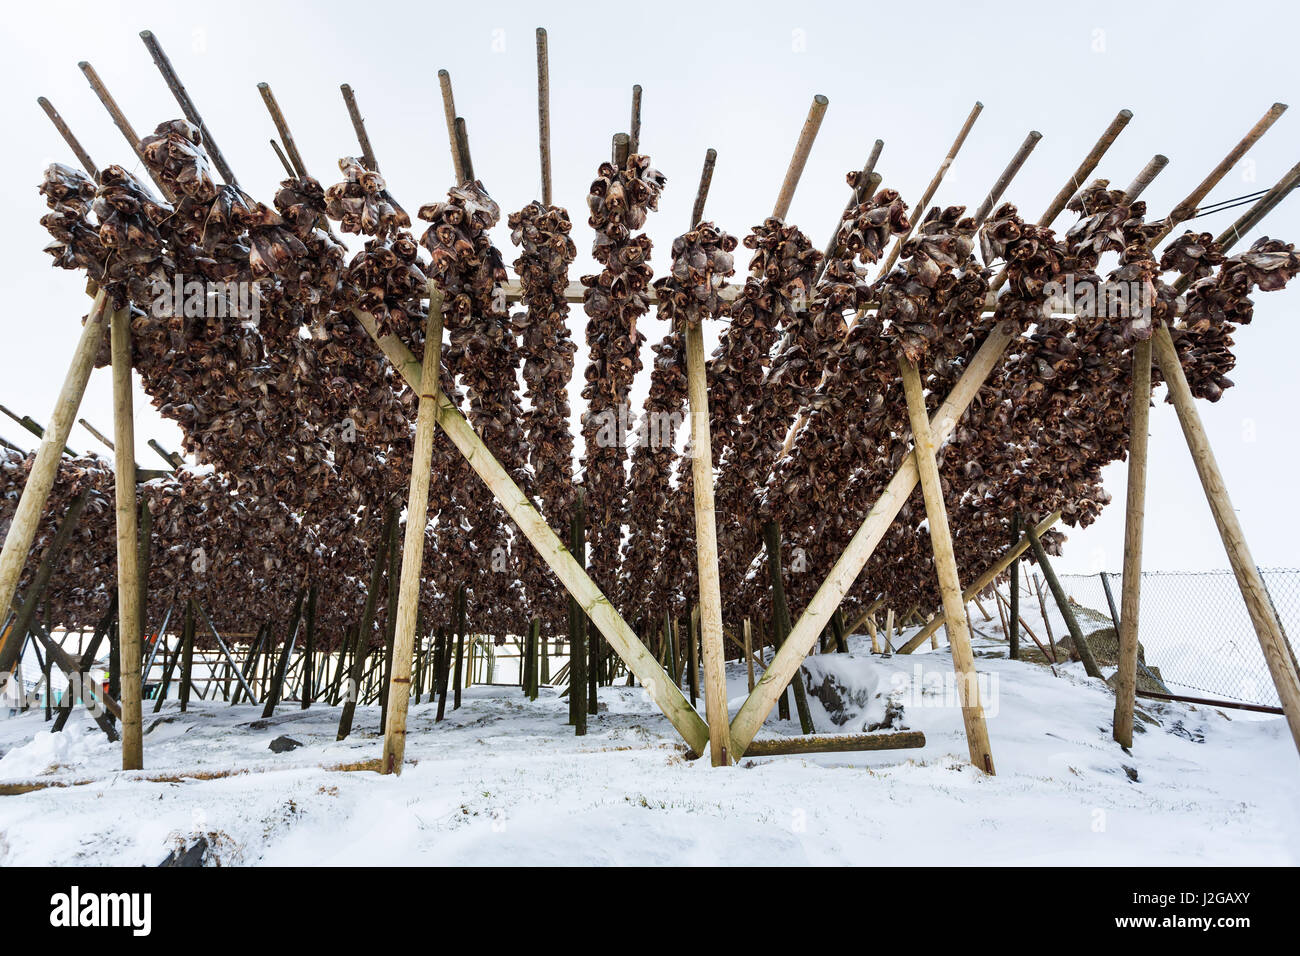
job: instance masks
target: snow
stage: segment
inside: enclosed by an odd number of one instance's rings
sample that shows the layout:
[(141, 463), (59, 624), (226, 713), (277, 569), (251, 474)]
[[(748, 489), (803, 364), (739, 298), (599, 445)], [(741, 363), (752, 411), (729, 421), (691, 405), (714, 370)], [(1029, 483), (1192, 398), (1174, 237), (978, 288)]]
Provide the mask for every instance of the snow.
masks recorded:
[[(809, 695), (818, 731), (849, 732), (883, 719), (890, 695), (903, 707), (890, 728), (924, 730), (924, 749), (745, 759), (738, 768), (711, 768), (707, 760), (687, 760), (681, 742), (640, 688), (600, 688), (601, 709), (580, 739), (566, 726), (567, 702), (548, 687), (531, 703), (515, 687), (477, 686), (465, 690), (463, 707), (437, 725), (434, 705), (422, 702), (411, 709), (406, 768), (400, 778), (322, 768), (374, 758), (381, 752), (377, 708), (359, 708), (353, 736), (336, 742), (337, 708), (283, 704), (270, 721), (260, 721), (260, 706), (198, 702), (183, 716), (170, 700), (157, 716), (145, 705), (145, 774), (115, 771), (120, 753), (80, 711), (63, 734), (50, 735), (38, 710), (0, 721), (0, 782), (49, 779), (91, 782), (0, 797), (0, 865), (156, 865), (174, 847), (207, 835), (210, 863), (229, 865), (984, 864), (1295, 864), (1300, 861), (1300, 763), (1282, 718), (1179, 704), (1138, 701), (1156, 723), (1140, 722), (1131, 756), (1109, 739), (1113, 694), (1076, 664), (1047, 667), (1005, 660), (1005, 644), (979, 637), (976, 647), (997, 774), (991, 778), (969, 767), (959, 708), (953, 706), (947, 649), (885, 658), (870, 655), (866, 637), (854, 636), (850, 655), (813, 656), (807, 668), (814, 685), (834, 676), (850, 705), (834, 715)], [(745, 668), (734, 661), (727, 669), (733, 714), (747, 694)], [(283, 734), (304, 745), (277, 756), (267, 745)], [(797, 724), (777, 721), (773, 713), (764, 734), (797, 734)], [(193, 775), (240, 771), (210, 780)]]

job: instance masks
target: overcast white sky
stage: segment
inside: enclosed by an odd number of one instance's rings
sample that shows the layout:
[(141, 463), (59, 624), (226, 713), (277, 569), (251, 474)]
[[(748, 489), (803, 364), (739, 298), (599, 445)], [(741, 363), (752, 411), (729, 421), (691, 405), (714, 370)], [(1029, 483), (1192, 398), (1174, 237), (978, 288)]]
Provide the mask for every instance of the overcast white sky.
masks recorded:
[[(1170, 156), (1170, 166), (1145, 194), (1155, 219), (1181, 200), (1275, 100), (1297, 104), (1208, 198), (1212, 202), (1270, 186), (1300, 158), (1295, 36), (1300, 19), (1293, 4), (1151, 4), (839, 3), (441, 4), (232, 2), (201, 6), (98, 2), (8, 6), (0, 59), (7, 141), (0, 153), (0, 286), (8, 302), (0, 344), (0, 402), (43, 422), (51, 411), (87, 302), (79, 278), (49, 266), (38, 185), (46, 163), (75, 161), (35, 102), (50, 97), (98, 165), (137, 163), (75, 65), (89, 59), (141, 135), (180, 113), (137, 34), (146, 27), (157, 34), (244, 188), (268, 203), (283, 173), (267, 142), (276, 133), (254, 84), (271, 83), (311, 173), (327, 185), (337, 180), (337, 158), (358, 151), (337, 86), (353, 85), (389, 187), (409, 211), (443, 195), (453, 180), (436, 71), (450, 70), (459, 114), (466, 116), (476, 173), (507, 213), (539, 197), (534, 27), (549, 29), (555, 200), (572, 212), (580, 257), (573, 276), (593, 270), (584, 196), (614, 132), (627, 130), (632, 84), (644, 86), (642, 147), (669, 179), (659, 213), (650, 219), (657, 270), (664, 269), (671, 239), (686, 228), (703, 154), (710, 145), (719, 151), (707, 215), (739, 237), (769, 213), (813, 93), (826, 94), (831, 104), (789, 216), (823, 247), (846, 199), (845, 170), (860, 168), (875, 138), (885, 141), (879, 168), (887, 183), (915, 202), (976, 98), (986, 107), (935, 201), (976, 206), (1030, 128), (1044, 137), (1005, 197), (1035, 219), (1120, 107), (1136, 114), (1097, 172), (1123, 186), (1156, 151)], [(1300, 289), (1257, 296), (1256, 320), (1238, 335), (1237, 387), (1201, 410), (1257, 562), (1265, 566), (1296, 566), (1300, 517), (1288, 506), (1295, 481)], [(1228, 566), (1170, 405), (1153, 409), (1145, 564), (1154, 570)], [(1122, 552), (1124, 465), (1105, 473), (1114, 502), (1094, 528), (1072, 533), (1062, 565), (1069, 570), (1119, 569)], [(151, 436), (175, 450), (180, 434), (138, 394), (137, 461), (152, 468)], [(111, 431), (110, 374), (94, 374), (81, 413), (104, 432)], [(1293, 196), (1266, 221), (1268, 235), (1300, 240), (1300, 197)], [(0, 435), (24, 448), (34, 440), (8, 419), (0, 419)], [(69, 442), (78, 451), (98, 446), (79, 426)], [(1241, 210), (1199, 221), (1217, 233)], [(510, 262), (515, 257), (503, 227), (496, 238)], [(652, 342), (663, 330), (649, 321)]]

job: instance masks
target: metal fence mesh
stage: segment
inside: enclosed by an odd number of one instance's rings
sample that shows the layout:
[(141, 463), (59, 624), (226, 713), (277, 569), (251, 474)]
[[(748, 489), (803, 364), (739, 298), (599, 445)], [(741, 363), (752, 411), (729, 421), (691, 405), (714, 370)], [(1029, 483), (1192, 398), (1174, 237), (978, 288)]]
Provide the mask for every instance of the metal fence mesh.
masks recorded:
[[(1276, 707), (1280, 704), (1244, 601), (1231, 570), (1199, 572), (1143, 572), (1139, 620), (1139, 639), (1147, 666), (1155, 670), (1173, 694), (1219, 698)], [(1300, 633), (1300, 569), (1259, 569), (1294, 656), (1296, 635)], [(1061, 574), (1062, 584), (1073, 602), (1111, 617), (1101, 575)], [(1120, 573), (1107, 574), (1117, 609), (1121, 599), (1123, 579)], [(1089, 626), (1080, 622), (1086, 634)]]

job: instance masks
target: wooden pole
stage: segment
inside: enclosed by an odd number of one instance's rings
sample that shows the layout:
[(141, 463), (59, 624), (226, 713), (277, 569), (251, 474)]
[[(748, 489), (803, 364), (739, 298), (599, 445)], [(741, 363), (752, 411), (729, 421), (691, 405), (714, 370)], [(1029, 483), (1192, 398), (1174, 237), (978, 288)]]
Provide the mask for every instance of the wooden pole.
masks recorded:
[(436, 637), (434, 660), (434, 685), (433, 692), (438, 701), (435, 723), (444, 719), (445, 715), (448, 681), (449, 638), (445, 628), (439, 628)]
[(455, 120), (456, 146), (460, 156), (461, 166), (467, 181), (471, 181), (475, 178), (469, 146), (466, 120), (462, 117), (457, 116)]
[(455, 665), (454, 709), (458, 709), (461, 705), (461, 693), (464, 685), (463, 674), (463, 668), (465, 653), (465, 644), (467, 636), (467, 596), (466, 589), (464, 585), (460, 587), (456, 610), (457, 616), (456, 628), (457, 634)]
[(699, 696), (698, 654), (699, 604), (692, 607), (688, 622), (687, 647), (687, 657), (686, 666), (688, 678), (690, 701), (695, 706)]
[(272, 716), (283, 692), (283, 687), (289, 668), (289, 664), (295, 647), (301, 621), (306, 590), (300, 589), (286, 630), (282, 649), (271, 685), (265, 701), (262, 718), (267, 719)]
[[(1031, 546), (1028, 536), (1020, 536), (1015, 544), (996, 562), (963, 591), (963, 600), (969, 600), (989, 586), (1008, 566), (1015, 570), (1019, 557)], [(929, 621), (921, 630), (898, 649), (899, 653), (911, 653), (925, 641), (936, 630), (945, 623), (946, 615), (939, 614)], [(1039, 535), (1050, 529), (1060, 518), (1060, 511), (1051, 514), (1035, 527)], [(1018, 516), (1015, 521), (1018, 527)]]
[(313, 669), (316, 647), (316, 610), (319, 586), (314, 583), (309, 590), (306, 613), (306, 632), (304, 654), (302, 686), (300, 691), (301, 709), (305, 710), (309, 708), (315, 697), (316, 689), (319, 679)]
[[(1036, 558), (1070, 633), (1072, 641), (1088, 675), (1100, 679), (1102, 675), (1089, 646), (1084, 637), (1068, 598), (1055, 572), (1051, 566), (1037, 533), (1031, 528), (1026, 531)], [(1047, 619), (1044, 611), (1045, 624)]]
[(363, 612), (354, 637), (351, 666), (337, 734), (337, 740), (345, 739), (350, 733), (365, 673), (365, 663), (377, 601), (380, 580), (384, 571), (389, 539), (396, 532), (397, 512), (395, 505), (388, 505), (385, 510), (384, 524), (377, 543), (374, 564), (369, 578)]
[(1035, 130), (1031, 130), (978, 209), (974, 217), (977, 225), (982, 224), (991, 213), (1006, 188), (1019, 171), (1042, 137), (1041, 133)]
[(752, 646), (752, 630), (751, 621), (747, 616), (743, 622), (744, 649), (747, 666), (747, 673), (748, 689), (751, 693), (754, 687), (755, 679), (754, 660)]
[(788, 214), (791, 202), (829, 103), (827, 96), (816, 94), (813, 99), (808, 115), (803, 126), (772, 213), (773, 217), (784, 220)]
[(419, 592), (428, 519), (428, 505), (443, 336), (442, 294), (431, 294), (427, 320), (411, 474), (407, 507), (407, 521), (402, 554), (393, 659), (382, 762), (382, 773), (400, 773), (404, 755), (412, 657), (419, 606)]
[(926, 511), (933, 553), (946, 619), (945, 627), (952, 656), (971, 762), (989, 774), (995, 773), (979, 689), (962, 593), (938, 468), (935, 457), (936, 448), (930, 430), (922, 384), (917, 367), (904, 356), (900, 356), (899, 361), (913, 435), (914, 449)]
[(1148, 242), (1148, 247), (1154, 249), (1175, 227), (1195, 214), (1197, 208), (1206, 196), (1280, 117), (1288, 107), (1280, 102), (1274, 104), (1206, 177), (1163, 221), (1161, 230)]
[(105, 694), (88, 680), (83, 680), (83, 675), (77, 671), (77, 664), (58, 644), (53, 641), (40, 624), (33, 622), (33, 636), (45, 649), (49, 659), (63, 670), (70, 687), (79, 686), (90, 695), (84, 702), (92, 717), (113, 743), (120, 739), (111, 719), (121, 716), (120, 706), (111, 695)]
[(297, 148), (282, 112), (274, 95), (268, 83), (260, 82), (257, 87), (277, 129), (282, 143), (295, 172), (299, 178), (304, 178), (308, 175), (302, 158)]
[(80, 61), (78, 66), (113, 122), (147, 170), (151, 178), (168, 201), (174, 201), (176, 197), (147, 164), (143, 151), (140, 138), (91, 64), (86, 61)]
[[(97, 294), (87, 319), (19, 501), (12, 517), (0, 556), (0, 609), (8, 609), (12, 603), (50, 492), (57, 475), (62, 451), (74, 423), (104, 332), (107, 295), (101, 290)], [(0, 662), (7, 655), (0, 651)], [(11, 654), (16, 661), (17, 648)]]
[(819, 282), (827, 265), (837, 251), (839, 229), (844, 215), (856, 208), (859, 204), (872, 196), (881, 181), (881, 177), (874, 171), (883, 147), (883, 140), (877, 139), (858, 178), (857, 184), (852, 188), (850, 196), (840, 217), (836, 220), (822, 258), (818, 263), (814, 271), (814, 286)]
[[(763, 535), (768, 558), (769, 572), (772, 590), (774, 642), (778, 651), (785, 646), (790, 634), (790, 618), (784, 590), (779, 525), (774, 521), (768, 521), (763, 528)], [(808, 705), (802, 674), (796, 669), (788, 683), (793, 693), (801, 729), (804, 734), (812, 734), (815, 730)], [(817, 638), (815, 634), (813, 641), (809, 641), (809, 649)]]
[(465, 172), (457, 139), (455, 107), (449, 72), (441, 68), (437, 73), (442, 95), (445, 119), (448, 132), (450, 148), (457, 185), (463, 184), (466, 180)]
[(194, 627), (193, 600), (187, 601), (183, 627), (181, 652), (182, 660), (181, 682), (179, 699), (181, 712), (187, 711), (192, 685)]
[[(1269, 602), (1265, 586), (1248, 546), (1193, 398), (1168, 329), (1162, 324), (1155, 329), (1154, 352), (1175, 407), (1183, 433), (1253, 625), (1296, 746), (1300, 750), (1300, 677), (1290, 655), (1277, 617)], [(1129, 613), (1123, 608), (1121, 623)]]
[(918, 748), (926, 746), (925, 734), (917, 730), (894, 733), (878, 733), (835, 735), (815, 735), (781, 738), (765, 738), (753, 740), (747, 750), (747, 755), (755, 757), (830, 752), (858, 752)]
[(639, 145), (641, 122), (642, 87), (636, 83), (632, 88), (632, 99), (629, 132), (629, 153), (639, 153)]
[(1104, 154), (1133, 117), (1132, 110), (1121, 109), (1109, 125), (1069, 182), (1063, 185), (1049, 205), (1049, 212), (1037, 224), (1044, 226), (1050, 226), (1060, 212), (1068, 203), (1071, 197), (1086, 185), (1088, 177)]
[(552, 205), (552, 188), (549, 85), (549, 63), (547, 33), (545, 28), (539, 27), (536, 31), (537, 74), (538, 80), (539, 153), (541, 162), (542, 202), (548, 207)]
[[(496, 460), (458, 409), (445, 396), (439, 395), (438, 423), (548, 566), (611, 645), (696, 754), (702, 754), (709, 738), (707, 725), (663, 671), (643, 643), (557, 537), (542, 516)], [(394, 336), (379, 336), (373, 317), (359, 309), (354, 314), (408, 383), (418, 383), (421, 367), (407, 346)]]
[(1038, 599), (1041, 617), (1046, 631), (1049, 645), (1055, 647), (1055, 640), (1045, 599), (1040, 578), (1035, 574), (1033, 577), (1034, 588)]
[(1113, 738), (1123, 747), (1132, 747), (1139, 635), (1139, 617), (1151, 382), (1152, 344), (1150, 338), (1134, 343), (1133, 355), (1123, 568), (1121, 606), (1117, 635), (1119, 647)]
[[(918, 476), (914, 454), (909, 453), (807, 606), (785, 642), (732, 722), (733, 759), (739, 759), (786, 685), (795, 674), (831, 615), (854, 584), (855, 580), (917, 484)], [(929, 424), (936, 447), (946, 440), (1015, 336), (1014, 332), (998, 326), (989, 334)]]
[(694, 228), (703, 218), (705, 205), (710, 188), (716, 162), (717, 154), (716, 149), (709, 147), (706, 152), (696, 195), (692, 210), (690, 228)]
[(339, 86), (362, 153), (362, 160), (367, 169), (377, 172), (379, 171), (378, 163), (370, 143), (367, 131), (356, 100), (355, 94), (350, 85), (345, 83)]
[(14, 670), (23, 644), (32, 627), (40, 601), (89, 500), (90, 492), (88, 487), (77, 495), (62, 518), (54, 535), (45, 549), (35, 574), (21, 603), (16, 609), (4, 643), (0, 650), (0, 674), (7, 674)]
[(1156, 154), (1144, 167), (1129, 185), (1125, 191), (1126, 196), (1130, 202), (1136, 199), (1154, 179), (1169, 164), (1169, 158), (1161, 154)]
[[(569, 723), (575, 727), (575, 736), (585, 736), (587, 728), (586, 688), (586, 618), (576, 598), (570, 595), (569, 606), (570, 634), (569, 681)], [(585, 547), (585, 509), (582, 492), (577, 492), (570, 521), (570, 551), (581, 568), (586, 568)]]
[(139, 536), (134, 454), (135, 444), (132, 387), (130, 308), (113, 311), (110, 326), (114, 412), (116, 549), (119, 615), (118, 620), (122, 718), (122, 770), (143, 770), (141, 696), (141, 587), (139, 575)]
[(139, 34), (159, 70), (186, 118), (201, 131), (203, 148), (210, 157), (226, 183), (237, 187), (237, 181), (214, 139), (157, 39), (148, 29)]
[(378, 701), (380, 705), (380, 729), (386, 728), (389, 702), (389, 687), (393, 671), (394, 649), (395, 645), (400, 568), (400, 551), (398, 541), (398, 531), (396, 525), (389, 540), (387, 568), (385, 574), (385, 593), (386, 601), (384, 631), (384, 653), (381, 670), (376, 676)]
[[(1019, 656), (1019, 609), (1020, 569), (1019, 557), (1017, 556), (1011, 561), (1009, 579), (1010, 601), (1010, 617), (1008, 638), (1009, 644), (1009, 659), (1016, 660)], [(1012, 517), (1012, 531), (1013, 543), (1020, 537), (1019, 530), (1019, 514)]]
[(40, 96), (37, 101), (41, 107), (91, 178), (98, 180), (98, 170), (93, 161), (77, 139), (61, 116), (46, 97)]
[(960, 150), (983, 108), (982, 102), (976, 101), (946, 155), (919, 200), (914, 206), (914, 214), (911, 218), (911, 224), (905, 233), (897, 238), (877, 275), (878, 278), (887, 274), (897, 260), (902, 245), (914, 230), (917, 223), (925, 216), (934, 195)]
[(711, 762), (714, 767), (730, 765), (729, 720), (722, 627), (722, 603), (719, 572), (706, 362), (701, 322), (688, 320), (684, 327), (691, 425), (691, 450), (699, 595), (700, 641), (702, 647), (705, 707), (709, 731)]

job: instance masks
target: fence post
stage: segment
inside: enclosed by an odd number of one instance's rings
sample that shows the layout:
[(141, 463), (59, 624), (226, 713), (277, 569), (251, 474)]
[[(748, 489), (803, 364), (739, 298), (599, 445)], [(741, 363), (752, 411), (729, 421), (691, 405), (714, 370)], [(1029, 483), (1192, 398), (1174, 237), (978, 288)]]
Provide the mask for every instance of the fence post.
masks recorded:
[(1116, 606), (1107, 571), (1100, 571), (1099, 576), (1103, 586), (1111, 617), (1116, 633), (1116, 640), (1118, 644), (1120, 629), (1120, 623), (1121, 619)]

